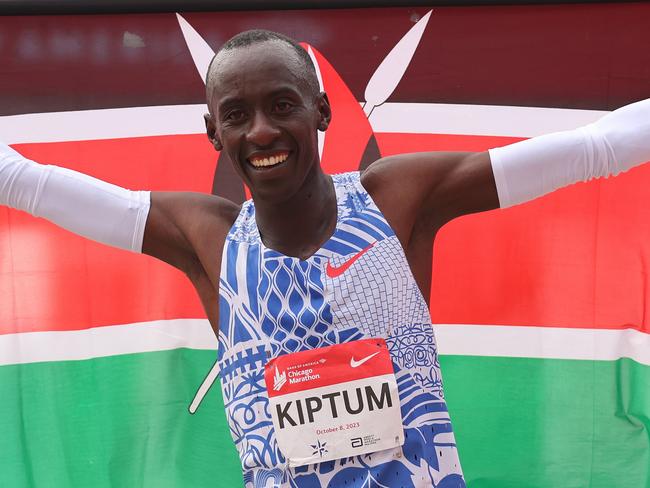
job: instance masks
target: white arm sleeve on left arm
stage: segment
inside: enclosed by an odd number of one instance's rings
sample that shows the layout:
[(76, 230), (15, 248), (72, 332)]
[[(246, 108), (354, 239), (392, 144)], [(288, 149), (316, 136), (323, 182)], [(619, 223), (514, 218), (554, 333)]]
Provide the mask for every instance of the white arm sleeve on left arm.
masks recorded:
[(141, 252), (146, 221), (150, 205), (150, 193), (146, 191), (131, 191), (105, 182), (78, 172), (56, 166), (42, 165), (25, 158), (5, 144), (0, 143), (0, 203), (46, 219), (70, 231), (93, 240), (112, 246), (137, 252)]
[(610, 175), (616, 175), (650, 159), (650, 98), (618, 109), (594, 123), (578, 129), (541, 136), (489, 151), (501, 209), (528, 201), (573, 183)]

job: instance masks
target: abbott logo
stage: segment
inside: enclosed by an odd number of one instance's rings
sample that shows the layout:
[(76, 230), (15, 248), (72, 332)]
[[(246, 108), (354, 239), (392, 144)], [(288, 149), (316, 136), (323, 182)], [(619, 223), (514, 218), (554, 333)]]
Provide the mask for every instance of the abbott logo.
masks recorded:
[(276, 366), (273, 381), (273, 390), (278, 391), (283, 387), (287, 380), (286, 376), (286, 372), (279, 373), (278, 369)]

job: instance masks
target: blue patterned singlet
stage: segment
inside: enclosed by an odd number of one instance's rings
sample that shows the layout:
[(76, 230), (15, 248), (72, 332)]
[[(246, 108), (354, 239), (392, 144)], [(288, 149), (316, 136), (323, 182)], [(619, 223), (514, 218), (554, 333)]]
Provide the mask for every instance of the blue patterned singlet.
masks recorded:
[[(264, 246), (257, 230), (253, 201), (246, 202), (227, 237), (222, 262), (220, 283), (218, 363), (227, 418), (232, 436), (240, 455), (246, 487), (347, 488), (376, 486), (389, 488), (412, 487), (465, 488), (447, 407), (444, 399), (435, 339), (427, 306), (414, 280), (402, 248), (392, 229), (360, 183), (358, 172), (333, 176), (337, 199), (338, 215), (335, 233), (315, 254), (306, 260), (286, 256)], [(371, 337), (385, 337), (395, 366), (406, 442), (402, 447), (354, 457), (294, 468), (287, 465), (277, 445), (264, 383), (264, 364), (275, 356)], [(343, 274), (330, 279), (325, 271), (327, 264), (338, 267), (373, 243)]]

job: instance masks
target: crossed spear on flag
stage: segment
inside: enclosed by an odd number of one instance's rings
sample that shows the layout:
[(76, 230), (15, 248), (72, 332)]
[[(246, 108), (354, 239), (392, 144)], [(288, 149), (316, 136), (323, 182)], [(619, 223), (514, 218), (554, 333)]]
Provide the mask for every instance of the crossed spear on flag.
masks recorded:
[[(379, 65), (371, 77), (365, 89), (363, 107), (365, 113), (369, 118), (375, 107), (382, 105), (395, 90), (405, 73), (419, 44), (432, 12), (431, 9), (404, 35)], [(215, 54), (213, 50), (207, 43), (181, 15), (177, 13), (177, 18), (185, 40), (199, 74), (205, 83), (209, 64)], [(315, 63), (321, 89), (323, 89), (322, 81), (317, 63)], [(314, 58), (313, 52), (309, 49), (313, 62)]]
[[(429, 11), (406, 33), (381, 62), (369, 80), (364, 93), (365, 100), (362, 104), (363, 111), (369, 120), (374, 109), (386, 102), (398, 85), (405, 73), (419, 44), (432, 12)], [(209, 45), (183, 17), (177, 13), (178, 22), (197, 70), (205, 84), (209, 65), (215, 53)], [(189, 408), (190, 413), (195, 413), (203, 399), (219, 374), (218, 362), (215, 362), (210, 371), (201, 384)], [(307, 46), (308, 51), (316, 69), (318, 79), (321, 90), (324, 90), (323, 82), (317, 59), (311, 47)], [(220, 195), (236, 201), (242, 201), (244, 196), (227, 189), (226, 193), (219, 191)], [(318, 132), (319, 142), (319, 154), (322, 158), (325, 141), (325, 132)], [(218, 168), (230, 168), (231, 165), (218, 164)], [(220, 178), (216, 177), (213, 193), (218, 182)]]

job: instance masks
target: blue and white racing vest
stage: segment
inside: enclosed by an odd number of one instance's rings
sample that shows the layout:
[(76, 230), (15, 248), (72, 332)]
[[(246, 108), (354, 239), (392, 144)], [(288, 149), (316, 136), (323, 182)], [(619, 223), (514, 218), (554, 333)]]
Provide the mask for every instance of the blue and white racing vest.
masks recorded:
[[(412, 275), (403, 250), (393, 231), (360, 182), (358, 172), (333, 176), (337, 199), (338, 216), (334, 234), (315, 254), (305, 260), (286, 256), (263, 245), (257, 228), (253, 202), (247, 200), (227, 237), (223, 255), (220, 282), (218, 363), (228, 424), (240, 456), (246, 487), (350, 488), (374, 486), (390, 488), (405, 487), (465, 488), (449, 415), (444, 398), (436, 344), (427, 305)], [(405, 437), (402, 447), (349, 458), (292, 468), (288, 466), (277, 445), (264, 381), (264, 366), (269, 359), (280, 355), (372, 337), (384, 337), (389, 348), (397, 380)]]

